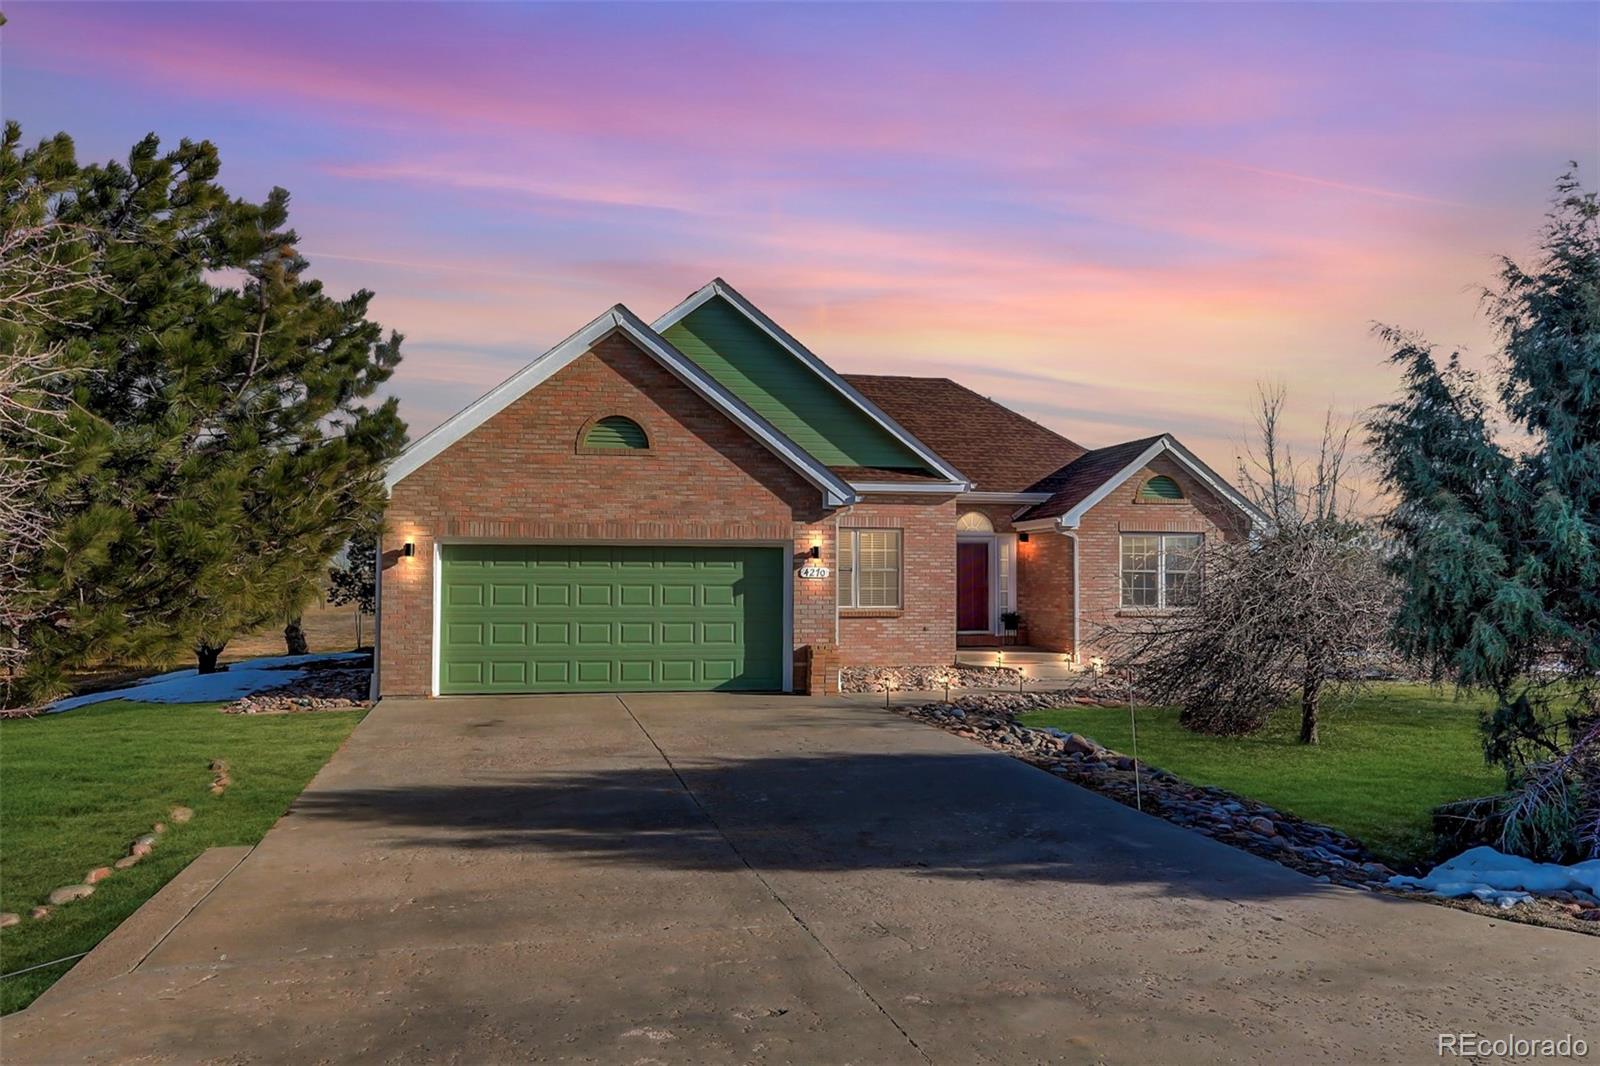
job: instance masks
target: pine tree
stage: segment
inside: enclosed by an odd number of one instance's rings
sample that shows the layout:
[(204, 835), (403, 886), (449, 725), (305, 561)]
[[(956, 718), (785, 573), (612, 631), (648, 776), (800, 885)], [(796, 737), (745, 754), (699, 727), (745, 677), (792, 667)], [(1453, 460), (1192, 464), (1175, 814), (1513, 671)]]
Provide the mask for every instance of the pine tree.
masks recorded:
[(374, 407), (365, 404), (399, 361), (400, 338), (368, 320), (369, 291), (337, 301), (308, 277), (295, 232), (287, 227), (288, 193), (275, 188), (261, 204), (229, 198), (216, 181), (220, 163), (213, 145), (186, 141), (164, 154), (153, 135), (135, 146), (126, 165), (85, 166), (52, 208), (59, 219), (99, 233), (98, 266), (104, 289), (75, 320), (55, 325), (50, 338), (84, 353), (87, 370), (68, 413), (68, 460), (51, 485), (66, 514), (35, 563), (33, 576), (53, 609), (22, 635), (35, 654), (26, 682), (36, 697), (61, 688), (67, 670), (107, 658), (166, 663), (191, 648), (205, 672), (234, 635), (295, 614), (314, 595), (323, 568), (359, 518), (382, 504), (381, 465), (401, 448), (405, 432), (392, 399)]
[(1535, 263), (1527, 269), (1504, 258), (1497, 287), (1485, 295), (1503, 346), (1493, 390), (1505, 417), (1526, 441), (1502, 441), (1482, 382), (1453, 355), (1442, 365), (1422, 338), (1392, 328), (1381, 331), (1405, 377), (1401, 397), (1380, 410), (1370, 429), (1374, 454), (1396, 502), (1385, 522), (1398, 547), (1394, 566), (1407, 591), (1396, 628), (1403, 649), (1441, 678), (1494, 693), (1498, 707), (1484, 720), (1485, 756), (1504, 767), (1514, 798), (1506, 812), (1504, 846), (1534, 854), (1600, 853), (1600, 535), (1600, 202), (1570, 172), (1560, 180)]

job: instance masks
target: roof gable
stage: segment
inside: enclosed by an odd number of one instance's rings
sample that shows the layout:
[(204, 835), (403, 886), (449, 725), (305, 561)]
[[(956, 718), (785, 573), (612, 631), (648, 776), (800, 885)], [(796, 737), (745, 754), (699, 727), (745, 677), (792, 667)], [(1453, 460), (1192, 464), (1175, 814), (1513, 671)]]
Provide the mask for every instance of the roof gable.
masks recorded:
[(961, 470), (973, 483), (973, 490), (985, 492), (1022, 492), (1085, 453), (1085, 448), (1025, 416), (947, 378), (847, 374), (845, 380)]
[(907, 431), (730, 286), (717, 278), (656, 321), (653, 328), (716, 380), (822, 462), (833, 467), (887, 470), (965, 484), (966, 478), (933, 449)]
[(390, 464), (385, 473), (385, 488), (391, 488), (586, 352), (611, 333), (620, 332), (819, 489), (829, 507), (855, 501), (855, 494), (839, 476), (756, 412), (670, 344), (620, 303), (601, 315), (502, 382), (410, 446)]
[(1075, 528), (1084, 514), (1159, 455), (1167, 454), (1224, 500), (1248, 517), (1253, 524), (1262, 523), (1263, 517), (1242, 494), (1169, 434), (1162, 434), (1087, 452), (1058, 471), (1039, 481), (1031, 490), (1051, 493), (1050, 498), (1021, 512), (1014, 521), (1023, 523), (1052, 522), (1065, 528)]

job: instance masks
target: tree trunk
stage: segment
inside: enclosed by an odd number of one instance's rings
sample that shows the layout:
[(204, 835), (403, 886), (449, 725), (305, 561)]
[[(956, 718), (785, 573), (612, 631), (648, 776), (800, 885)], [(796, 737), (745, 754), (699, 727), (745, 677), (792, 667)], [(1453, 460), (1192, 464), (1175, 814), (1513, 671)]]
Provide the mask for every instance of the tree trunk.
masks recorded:
[(284, 630), (284, 636), (288, 655), (308, 655), (309, 649), (302, 626), (301, 618), (297, 616), (288, 620)]
[(1323, 680), (1320, 673), (1308, 670), (1302, 688), (1302, 720), (1299, 740), (1303, 744), (1314, 745), (1318, 744), (1318, 716), (1320, 696)]
[(214, 646), (202, 643), (196, 646), (195, 651), (198, 663), (197, 673), (203, 675), (219, 672), (217, 661), (225, 646)]
[(355, 612), (355, 629), (356, 633), (355, 650), (359, 651), (362, 646), (362, 615), (359, 606)]

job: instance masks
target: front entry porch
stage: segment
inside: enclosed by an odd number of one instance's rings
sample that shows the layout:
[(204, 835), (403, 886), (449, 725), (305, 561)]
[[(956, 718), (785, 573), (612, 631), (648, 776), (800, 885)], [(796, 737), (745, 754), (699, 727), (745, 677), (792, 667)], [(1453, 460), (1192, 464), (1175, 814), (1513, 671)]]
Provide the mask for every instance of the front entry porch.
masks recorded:
[(961, 516), (957, 529), (956, 562), (956, 629), (958, 646), (999, 646), (1007, 635), (1001, 619), (1004, 614), (1015, 609), (1016, 600), (1015, 571), (1016, 535), (1009, 533), (997, 533), (986, 516), (976, 511)]

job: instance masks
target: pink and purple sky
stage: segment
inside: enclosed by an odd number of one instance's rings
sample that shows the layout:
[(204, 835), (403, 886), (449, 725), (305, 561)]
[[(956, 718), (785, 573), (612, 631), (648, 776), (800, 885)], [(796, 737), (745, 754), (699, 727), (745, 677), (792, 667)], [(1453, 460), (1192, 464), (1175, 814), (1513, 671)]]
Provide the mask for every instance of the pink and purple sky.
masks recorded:
[(415, 437), (616, 301), (651, 319), (714, 275), (725, 276), (839, 370), (951, 376), (1093, 447), (1166, 429), (1228, 471), (1259, 380), (1285, 383), (1304, 439), (1329, 404), (1352, 411), (1389, 395), (1395, 379), (1369, 329), (1373, 320), (1408, 325), (1483, 359), (1491, 342), (1476, 299), (1501, 253), (1529, 250), (1555, 176), (1576, 159), (1592, 188), (1600, 171), (1600, 5), (992, 5), (10, 4), (0, 43), (0, 107), (33, 138), (67, 130), (86, 161), (121, 156), (143, 133), (214, 140), (232, 193), (257, 198), (275, 184), (290, 188), (303, 248), (330, 290), (375, 289), (374, 315), (407, 336), (406, 359), (393, 384)]

